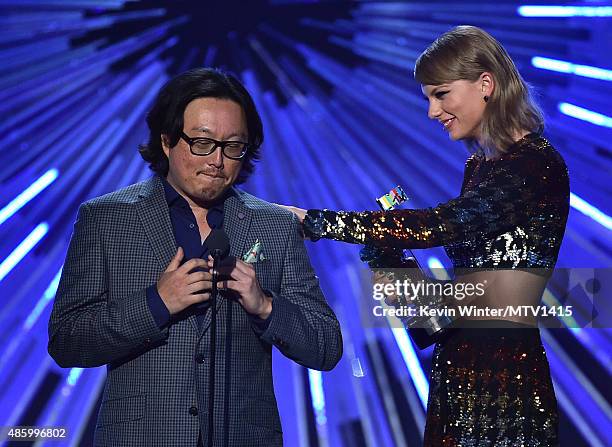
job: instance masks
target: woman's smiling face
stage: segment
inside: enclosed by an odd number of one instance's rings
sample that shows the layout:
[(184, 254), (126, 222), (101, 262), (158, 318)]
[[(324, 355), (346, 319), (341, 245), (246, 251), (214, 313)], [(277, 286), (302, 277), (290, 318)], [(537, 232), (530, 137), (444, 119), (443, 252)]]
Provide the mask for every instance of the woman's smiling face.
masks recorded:
[(449, 137), (453, 140), (474, 139), (478, 140), (480, 136), (481, 125), (485, 108), (487, 104), (484, 98), (492, 93), (492, 79), (488, 73), (483, 73), (477, 81), (458, 80), (438, 85), (422, 85), (422, 91), (429, 103), (428, 117), (439, 121), (449, 133)]

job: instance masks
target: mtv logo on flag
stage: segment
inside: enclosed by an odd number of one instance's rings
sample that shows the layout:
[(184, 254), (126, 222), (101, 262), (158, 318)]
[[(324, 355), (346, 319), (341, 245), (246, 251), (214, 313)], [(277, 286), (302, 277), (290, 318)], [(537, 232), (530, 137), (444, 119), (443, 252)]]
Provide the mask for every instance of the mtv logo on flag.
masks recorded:
[(383, 211), (391, 210), (403, 202), (409, 200), (407, 196), (399, 184), (389, 192), (376, 200), (379, 205)]

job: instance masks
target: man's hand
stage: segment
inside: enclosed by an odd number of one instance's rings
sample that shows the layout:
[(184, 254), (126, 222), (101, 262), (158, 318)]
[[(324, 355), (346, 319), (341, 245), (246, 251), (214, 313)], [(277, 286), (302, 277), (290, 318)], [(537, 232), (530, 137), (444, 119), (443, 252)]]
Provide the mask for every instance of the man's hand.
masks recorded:
[[(235, 266), (220, 267), (218, 270), (219, 274), (231, 279), (221, 280), (217, 283), (219, 288), (228, 289), (236, 292), (239, 296), (238, 300), (246, 312), (259, 317), (265, 319), (269, 316), (272, 309), (272, 298), (265, 295), (260, 286), (253, 265), (237, 259)], [(208, 266), (212, 271), (213, 262), (212, 257), (209, 257)]]
[(210, 290), (212, 285), (211, 282), (211, 273), (202, 271), (193, 271), (198, 268), (207, 268), (207, 261), (195, 258), (188, 261), (180, 267), (180, 263), (184, 255), (183, 249), (179, 247), (176, 254), (169, 264), (157, 283), (157, 289), (160, 296), (167, 308), (170, 314), (175, 314), (195, 303), (206, 301), (210, 298), (210, 292), (198, 293), (204, 290)]

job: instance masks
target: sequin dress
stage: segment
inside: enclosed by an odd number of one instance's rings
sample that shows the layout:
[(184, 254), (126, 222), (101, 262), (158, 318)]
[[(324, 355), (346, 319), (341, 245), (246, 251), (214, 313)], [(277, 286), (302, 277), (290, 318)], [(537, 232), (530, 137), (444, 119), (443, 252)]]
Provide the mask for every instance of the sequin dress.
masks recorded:
[[(444, 245), (458, 275), (475, 270), (522, 269), (547, 276), (555, 266), (569, 211), (569, 182), (566, 166), (560, 154), (539, 134), (529, 134), (514, 144), (499, 159), (489, 160), (474, 154), (466, 162), (460, 196), (430, 209), (353, 212), (321, 210), (309, 210), (304, 221), (304, 233), (312, 240), (325, 238), (383, 248), (385, 254), (401, 252), (402, 248), (426, 248)], [(472, 328), (457, 329), (453, 335), (435, 346), (430, 379), (430, 392), (424, 441), (426, 446), (486, 447), (491, 446), (558, 446), (557, 429), (558, 421), (557, 406), (545, 352), (537, 328), (526, 329), (517, 323), (498, 321), (494, 329)]]

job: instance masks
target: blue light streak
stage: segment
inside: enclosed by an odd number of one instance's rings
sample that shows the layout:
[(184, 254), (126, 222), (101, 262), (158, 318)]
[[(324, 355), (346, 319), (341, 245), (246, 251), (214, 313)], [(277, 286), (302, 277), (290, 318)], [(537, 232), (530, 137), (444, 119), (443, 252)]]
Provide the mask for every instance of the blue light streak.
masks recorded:
[(0, 265), (0, 281), (2, 281), (12, 270), (32, 249), (47, 233), (49, 229), (48, 223), (43, 222), (38, 225), (9, 255)]
[(535, 5), (525, 5), (519, 7), (517, 11), (519, 15), (526, 17), (612, 17), (612, 7), (608, 6), (562, 6), (554, 5), (547, 6)]
[(0, 211), (0, 225), (6, 221), (30, 201), (57, 179), (59, 175), (59, 171), (56, 169), (50, 169), (21, 193), (1, 210)]
[(564, 114), (599, 126), (612, 128), (612, 117), (607, 116), (569, 103), (561, 102), (558, 107), (560, 111)]
[(612, 230), (612, 218), (600, 210), (573, 193), (570, 193), (570, 206), (571, 206), (585, 215), (591, 218), (609, 230)]
[(571, 62), (544, 57), (536, 56), (531, 59), (532, 65), (537, 68), (564, 73), (572, 74), (584, 77), (608, 81), (612, 81), (612, 70), (605, 69), (586, 65), (575, 64)]
[(24, 323), (23, 328), (27, 332), (35, 324), (39, 317), (42, 312), (47, 305), (54, 297), (56, 293), (59, 283), (61, 275), (62, 269), (60, 269), (45, 291)]
[(66, 384), (72, 387), (74, 387), (83, 372), (83, 368), (80, 368), (76, 367), (71, 369), (66, 380)]
[(315, 412), (316, 421), (317, 425), (325, 425), (327, 422), (325, 411), (325, 399), (322, 381), (322, 373), (319, 371), (309, 369), (308, 372), (312, 405)]
[(412, 344), (405, 329), (400, 327), (392, 327), (392, 332), (407, 367), (424, 409), (427, 407), (429, 389), (429, 385)]
[(430, 256), (427, 261), (429, 269), (434, 277), (439, 280), (449, 280), (450, 278), (444, 267), (442, 263), (438, 258), (434, 256)]

